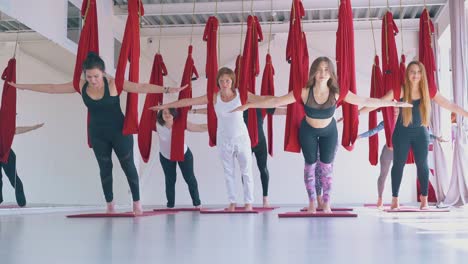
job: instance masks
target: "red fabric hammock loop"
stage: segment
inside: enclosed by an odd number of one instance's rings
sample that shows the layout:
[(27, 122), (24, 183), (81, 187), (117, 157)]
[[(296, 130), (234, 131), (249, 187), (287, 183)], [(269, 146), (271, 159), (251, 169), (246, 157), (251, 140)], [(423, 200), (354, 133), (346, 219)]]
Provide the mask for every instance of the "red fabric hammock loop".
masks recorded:
[[(274, 81), (274, 76), (275, 72), (274, 67), (272, 63), (272, 59), (270, 54), (266, 54), (266, 60), (265, 67), (263, 72), (261, 90), (261, 96), (275, 96)], [(273, 114), (268, 114), (267, 118), (268, 124), (267, 122), (268, 151), (271, 157), (273, 154)], [(267, 114), (265, 108), (262, 111), (262, 118)]]
[(213, 105), (214, 94), (218, 91), (218, 87), (216, 81), (216, 77), (218, 69), (217, 46), (217, 35), (219, 23), (217, 17), (211, 16), (208, 20), (204, 31), (203, 40), (207, 42), (207, 52), (206, 69), (205, 67), (207, 82), (207, 97), (208, 101), (207, 108), (207, 119), (209, 139), (209, 146), (216, 146), (216, 139), (217, 123), (216, 114), (214, 110), (214, 103)]
[[(123, 39), (115, 76), (115, 82), (119, 95), (123, 90), (124, 78), (127, 62), (130, 63), (128, 80), (137, 83), (139, 82), (139, 69), (140, 47), (140, 29), (139, 18), (144, 15), (144, 9), (141, 0), (128, 0), (128, 15)], [(128, 93), (127, 97), (126, 110), (123, 131), (122, 131), (124, 135), (134, 134), (138, 133), (138, 94), (132, 93)]]
[(17, 93), (16, 88), (9, 85), (8, 82), (16, 83), (16, 60), (17, 59), (13, 58), (8, 61), (8, 65), (4, 70), (2, 74), (2, 79), (4, 82), (1, 102), (0, 111), (0, 162), (7, 163), (9, 156), (15, 133), (16, 127), (16, 105)]
[[(255, 94), (256, 92), (256, 78), (260, 72), (258, 43), (263, 40), (263, 33), (259, 21), (257, 17), (249, 15), (247, 21), (247, 29), (242, 58), (242, 61), (239, 80), (240, 80), (239, 89), (241, 103), (244, 104), (247, 102), (248, 92)], [(252, 148), (258, 144), (258, 136), (257, 117), (255, 109), (249, 109), (248, 112), (248, 125), (247, 123)]]
[[(87, 56), (89, 52), (94, 52), (99, 55), (98, 23), (96, 5), (96, 0), (84, 0), (82, 4), (81, 12), (84, 22), (82, 30), (80, 34), (74, 71), (73, 80), (73, 85), (75, 89), (78, 93), (81, 93), (81, 89), (80, 85), (81, 75), (83, 72), (82, 65)], [(87, 118), (87, 128), (89, 125), (90, 115), (88, 111)], [(91, 147), (91, 142), (88, 134), (87, 138), (88, 146)]]
[[(381, 72), (379, 57), (376, 55), (374, 59), (374, 63), (372, 69), (372, 73), (370, 95), (371, 98), (379, 98), (383, 96), (384, 92), (382, 70)], [(378, 162), (378, 152), (379, 144), (378, 135), (376, 135), (369, 137), (369, 161), (371, 165), (376, 165)], [(369, 113), (369, 119), (368, 124), (369, 130), (377, 127), (377, 114), (378, 110), (374, 110)]]
[[(152, 138), (152, 131), (156, 131), (157, 112), (149, 110), (148, 108), (163, 103), (163, 94), (160, 93), (156, 94), (152, 93), (146, 95), (144, 106), (142, 112), (138, 134), (138, 142), (140, 153), (144, 162), (148, 162), (150, 155), (151, 146)], [(149, 83), (157, 85), (164, 86), (164, 81), (162, 77), (167, 75), (167, 69), (164, 63), (163, 58), (161, 54), (155, 54)]]
[[(185, 131), (187, 127), (187, 120), (188, 112), (191, 107), (184, 107), (178, 109), (179, 116), (175, 120), (172, 128), (171, 147), (171, 157), (170, 157), (172, 161), (184, 161), (184, 154)], [(181, 86), (188, 85), (190, 86), (180, 92), (178, 99), (192, 98), (192, 80), (195, 79), (195, 80), (199, 77), (194, 62), (192, 55), (192, 46), (190, 45), (188, 49), (188, 54), (185, 65), (184, 70), (182, 77)]]
[(294, 152), (300, 152), (299, 133), (300, 122), (305, 117), (303, 106), (303, 102), (301, 96), (302, 90), (305, 86), (307, 81), (307, 75), (303, 65), (308, 62), (307, 43), (305, 35), (302, 31), (301, 19), (305, 15), (305, 11), (301, 1), (299, 0), (294, 0), (292, 4), (290, 24), (286, 50), (286, 59), (290, 64), (289, 92), (293, 91), (296, 102), (287, 106), (286, 125), (285, 129), (284, 148), (285, 151)]
[(438, 89), (436, 84), (435, 73), (436, 69), (435, 58), (433, 49), (432, 44), (432, 35), (434, 32), (434, 26), (430, 18), (429, 11), (425, 8), (422, 13), (420, 17), (419, 45), (419, 60), (425, 67), (427, 78), (429, 90), (430, 97), (433, 98), (436, 94)]
[(338, 24), (336, 50), (337, 68), (338, 81), (340, 89), (340, 95), (338, 103), (342, 105), (343, 119), (343, 125), (342, 146), (346, 149), (350, 151), (353, 149), (353, 145), (357, 137), (359, 120), (358, 119), (358, 110), (357, 106), (346, 103), (343, 100), (349, 92), (356, 93), (355, 63), (354, 46), (354, 33), (353, 18), (351, 4), (349, 0), (341, 0), (338, 17)]

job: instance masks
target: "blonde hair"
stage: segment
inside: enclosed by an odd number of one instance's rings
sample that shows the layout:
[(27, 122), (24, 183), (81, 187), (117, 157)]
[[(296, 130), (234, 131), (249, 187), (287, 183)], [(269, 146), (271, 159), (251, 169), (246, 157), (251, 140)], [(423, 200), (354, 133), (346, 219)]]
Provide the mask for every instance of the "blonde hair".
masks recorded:
[[(409, 79), (409, 71), (412, 65), (417, 65), (421, 72), (421, 79), (418, 86), (421, 96), (421, 102), (419, 108), (421, 116), (421, 120), (422, 126), (429, 126), (430, 120), (431, 105), (430, 101), (430, 97), (426, 72), (424, 65), (418, 61), (412, 61), (407, 67), (405, 74), (405, 82), (403, 86), (403, 101), (405, 102), (412, 103), (413, 100), (411, 96), (411, 83)], [(412, 121), (412, 108), (402, 108), (402, 118), (403, 124), (406, 128)]]
[(216, 83), (219, 89), (219, 80), (222, 76), (227, 75), (232, 81), (232, 85), (231, 89), (233, 90), (235, 89), (236, 77), (235, 72), (231, 69), (227, 67), (223, 67), (218, 70), (218, 71), (216, 79)]

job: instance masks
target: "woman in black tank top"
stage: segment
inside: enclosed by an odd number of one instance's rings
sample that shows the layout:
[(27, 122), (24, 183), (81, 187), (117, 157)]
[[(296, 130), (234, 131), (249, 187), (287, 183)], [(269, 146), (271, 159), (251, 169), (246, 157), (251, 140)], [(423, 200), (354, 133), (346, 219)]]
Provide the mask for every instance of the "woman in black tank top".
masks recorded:
[[(105, 78), (105, 67), (104, 62), (97, 54), (90, 52), (83, 64), (83, 69), (86, 81), (82, 80), (80, 82), (81, 92), (83, 100), (89, 111), (89, 125), (88, 130), (92, 147), (100, 169), (101, 182), (104, 194), (107, 204), (107, 213), (115, 213), (113, 198), (112, 185), (112, 149), (116, 153), (122, 168), (126, 176), (131, 190), (133, 202), (133, 212), (138, 215), (142, 214), (142, 207), (140, 202), (138, 174), (134, 164), (133, 149), (133, 135), (122, 135), (124, 116), (120, 108), (119, 95), (114, 80)], [(73, 82), (61, 84), (19, 84), (9, 83), (14, 87), (22, 89), (45, 93), (75, 93)], [(175, 88), (163, 87), (151, 84), (142, 84), (125, 81), (123, 85), (123, 90), (133, 93), (176, 93), (185, 88)]]
[[(420, 207), (421, 210), (428, 209), (428, 197), (429, 177), (428, 158), (429, 136), (427, 127), (429, 127), (431, 107), (430, 101), (432, 100), (440, 106), (465, 117), (468, 117), (468, 112), (457, 105), (449, 101), (438, 92), (431, 99), (430, 97), (426, 73), (424, 65), (418, 61), (412, 61), (408, 66), (405, 75), (405, 83), (400, 93), (402, 101), (414, 104), (413, 109), (401, 109), (392, 135), (393, 150), (393, 165), (391, 170), (392, 186), (392, 200), (391, 209), (399, 209), (399, 190), (403, 175), (403, 170), (406, 163), (408, 152), (411, 147), (413, 150), (417, 170), (417, 176), (421, 186)], [(394, 98), (394, 93), (390, 90), (382, 99), (386, 100)], [(369, 112), (375, 109), (366, 107), (360, 110), (360, 113)]]
[[(323, 208), (324, 212), (331, 213), (330, 200), (330, 194), (332, 182), (333, 164), (338, 137), (336, 123), (333, 117), (336, 107), (336, 103), (339, 92), (334, 69), (333, 64), (329, 58), (325, 57), (319, 57), (312, 63), (310, 71), (308, 83), (302, 90), (301, 96), (306, 114), (301, 124), (299, 140), (305, 161), (304, 180), (309, 199), (309, 205), (307, 210), (312, 213), (316, 213), (316, 207), (315, 203), (316, 197), (316, 174), (321, 174)], [(270, 97), (258, 102), (246, 104), (236, 109), (238, 111), (244, 111), (249, 108), (271, 108), (285, 105), (297, 102), (292, 91), (286, 95), (278, 97)], [(342, 101), (355, 105), (384, 107), (400, 105), (406, 107), (412, 106), (406, 103), (388, 101), (370, 98), (360, 97), (349, 91)]]

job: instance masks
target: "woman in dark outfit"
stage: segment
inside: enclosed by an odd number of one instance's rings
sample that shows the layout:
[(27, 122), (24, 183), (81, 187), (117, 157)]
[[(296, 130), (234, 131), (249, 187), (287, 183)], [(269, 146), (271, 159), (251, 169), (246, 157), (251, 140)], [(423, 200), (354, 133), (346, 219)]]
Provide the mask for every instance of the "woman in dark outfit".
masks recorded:
[[(124, 116), (120, 107), (120, 99), (114, 80), (105, 76), (105, 67), (104, 62), (97, 54), (90, 52), (83, 64), (83, 69), (86, 80), (80, 80), (81, 94), (84, 102), (88, 109), (90, 115), (89, 128), (89, 134), (91, 143), (99, 166), (102, 186), (107, 204), (107, 213), (115, 213), (115, 206), (113, 201), (112, 180), (112, 160), (111, 153), (113, 149), (117, 156), (128, 181), (132, 195), (133, 203), (133, 212), (137, 215), (142, 214), (142, 207), (140, 202), (139, 185), (139, 177), (134, 163), (133, 150), (133, 135), (122, 135)], [(19, 84), (9, 83), (19, 89), (22, 89), (45, 93), (75, 93), (73, 82), (61, 84)], [(125, 81), (123, 86), (123, 90), (133, 93), (176, 93), (184, 88), (175, 88), (163, 87), (151, 84), (142, 84)]]

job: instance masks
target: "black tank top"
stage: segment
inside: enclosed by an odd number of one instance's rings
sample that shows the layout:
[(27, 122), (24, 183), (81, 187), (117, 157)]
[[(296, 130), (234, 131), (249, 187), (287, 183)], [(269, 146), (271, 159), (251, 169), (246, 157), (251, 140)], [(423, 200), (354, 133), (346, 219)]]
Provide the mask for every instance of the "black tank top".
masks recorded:
[(110, 96), (108, 81), (104, 77), (104, 95), (101, 99), (97, 100), (91, 99), (87, 93), (88, 82), (85, 83), (82, 89), (82, 97), (84, 102), (88, 109), (90, 116), (90, 128), (97, 127), (103, 127), (122, 128), (123, 126), (124, 116), (121, 109), (119, 96)]
[[(413, 104), (412, 111), (412, 121), (408, 126), (408, 128), (412, 128), (421, 127), (422, 125), (421, 115), (419, 106), (420, 106), (421, 99), (416, 99), (418, 100), (413, 100), (411, 103)], [(399, 115), (396, 123), (404, 127), (403, 123), (402, 112), (402, 108), (400, 108)]]
[(323, 104), (319, 104), (317, 103), (313, 94), (313, 87), (309, 88), (309, 92), (307, 100), (304, 106), (305, 113), (308, 117), (316, 119), (327, 119), (333, 117), (334, 113), (336, 109), (336, 99), (334, 93), (330, 92), (328, 100), (324, 103)]

